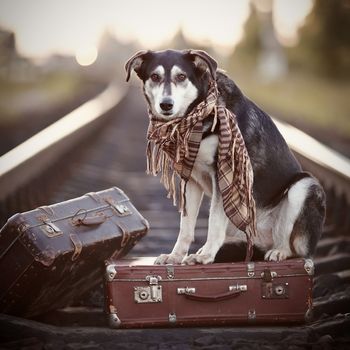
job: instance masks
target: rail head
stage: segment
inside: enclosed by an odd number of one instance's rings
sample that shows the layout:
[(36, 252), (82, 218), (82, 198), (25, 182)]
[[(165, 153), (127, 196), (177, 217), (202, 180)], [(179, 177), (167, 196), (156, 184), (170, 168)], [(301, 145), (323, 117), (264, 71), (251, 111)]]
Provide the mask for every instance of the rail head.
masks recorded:
[(333, 187), (337, 191), (338, 195), (345, 195), (350, 204), (350, 159), (326, 146), (302, 131), (284, 122), (274, 119), (274, 122), (285, 139), (288, 145), (302, 163), (303, 166), (317, 177), (322, 182), (329, 187)]
[(38, 175), (44, 168), (51, 164), (70, 148), (77, 144), (80, 140), (94, 129), (99, 123), (103, 121), (108, 112), (118, 104), (126, 94), (126, 89), (123, 89), (112, 83), (102, 92), (92, 99), (86, 102), (68, 114), (0, 157), (0, 200), (4, 199), (31, 179)]

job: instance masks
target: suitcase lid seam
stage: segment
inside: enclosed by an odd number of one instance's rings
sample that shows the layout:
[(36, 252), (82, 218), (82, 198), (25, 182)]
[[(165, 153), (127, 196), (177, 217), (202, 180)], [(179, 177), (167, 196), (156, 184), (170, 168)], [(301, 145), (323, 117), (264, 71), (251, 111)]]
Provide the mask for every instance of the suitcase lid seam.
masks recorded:
[[(94, 212), (106, 209), (113, 209), (113, 206), (109, 204), (106, 204), (106, 205), (99, 207), (92, 208), (90, 209), (86, 209), (86, 213)], [(47, 221), (52, 223), (68, 219), (72, 218), (77, 215), (76, 214), (76, 213), (54, 219), (50, 219)], [(39, 227), (46, 224), (46, 222), (44, 221), (37, 224), (30, 226), (26, 227), (26, 228), (23, 232), (27, 231), (26, 230), (34, 228)], [(125, 199), (117, 202), (120, 203), (129, 202), (129, 200)]]

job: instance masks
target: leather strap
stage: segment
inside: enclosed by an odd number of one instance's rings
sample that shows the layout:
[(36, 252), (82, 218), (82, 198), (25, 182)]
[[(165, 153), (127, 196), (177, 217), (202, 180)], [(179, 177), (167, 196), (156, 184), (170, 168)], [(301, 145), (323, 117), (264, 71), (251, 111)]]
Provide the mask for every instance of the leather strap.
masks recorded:
[(100, 204), (104, 202), (101, 199), (101, 198), (98, 193), (94, 192), (90, 192), (85, 194), (87, 195), (85, 196), (88, 196), (98, 203)]
[(71, 258), (72, 261), (75, 261), (79, 256), (82, 250), (82, 243), (77, 234), (72, 233), (74, 234), (70, 234), (70, 238), (73, 244), (74, 248), (74, 252)]
[(245, 262), (247, 262), (251, 261), (252, 258), (254, 253), (253, 247), (253, 243), (251, 237), (246, 232), (247, 246), (246, 253)]
[(43, 211), (46, 215), (53, 217), (54, 216), (54, 212), (52, 208), (49, 206), (42, 206), (38, 207), (38, 209)]

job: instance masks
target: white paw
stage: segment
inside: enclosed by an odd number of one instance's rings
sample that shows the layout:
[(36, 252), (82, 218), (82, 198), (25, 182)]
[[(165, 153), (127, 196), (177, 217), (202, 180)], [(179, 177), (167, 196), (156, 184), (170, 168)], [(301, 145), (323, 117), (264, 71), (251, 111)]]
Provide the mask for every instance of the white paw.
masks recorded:
[(182, 260), (183, 260), (183, 256), (176, 254), (161, 254), (156, 260), (154, 263), (155, 265), (174, 264), (181, 264)]
[(209, 264), (213, 262), (215, 258), (215, 255), (214, 257), (210, 255), (206, 254), (190, 254), (190, 255), (183, 259), (182, 264), (188, 265), (203, 264)]
[(269, 261), (279, 261), (286, 260), (289, 256), (288, 252), (287, 252), (284, 250), (276, 249), (272, 249), (268, 251), (267, 252), (264, 257), (264, 260)]

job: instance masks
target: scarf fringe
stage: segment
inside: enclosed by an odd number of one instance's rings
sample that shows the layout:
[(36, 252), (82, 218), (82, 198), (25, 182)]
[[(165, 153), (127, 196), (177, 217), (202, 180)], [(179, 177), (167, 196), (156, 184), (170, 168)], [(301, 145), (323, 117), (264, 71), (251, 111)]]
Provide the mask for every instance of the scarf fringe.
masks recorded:
[[(187, 216), (186, 203), (186, 193), (187, 181), (181, 178), (174, 168), (172, 159), (164, 152), (161, 149), (159, 145), (154, 145), (148, 140), (147, 149), (147, 169), (146, 173), (155, 176), (161, 171), (160, 181), (163, 185), (167, 191), (167, 198), (171, 198), (175, 207), (179, 203), (179, 211), (185, 216)], [(177, 177), (179, 181), (176, 180)]]
[(212, 128), (211, 127), (211, 132), (214, 132), (215, 128), (217, 124), (217, 108), (218, 107), (214, 106), (214, 116)]

